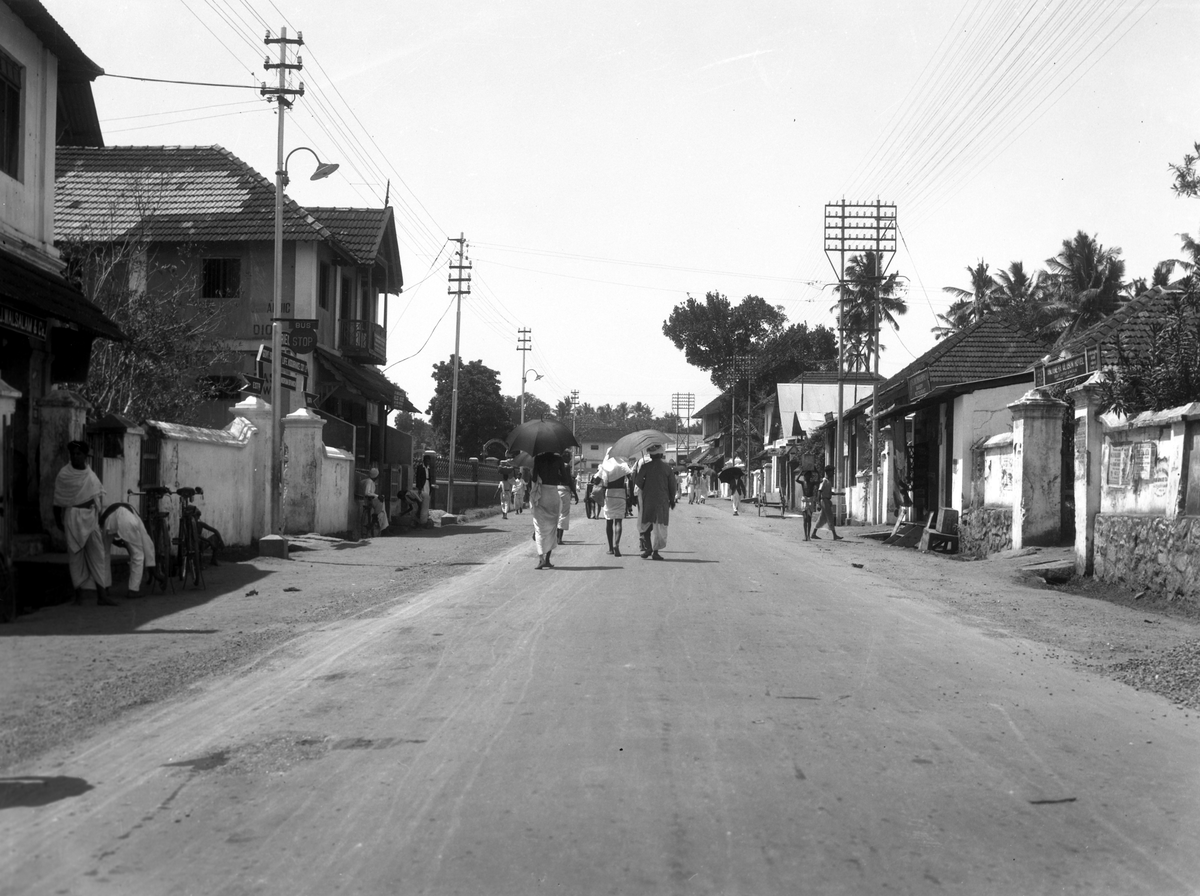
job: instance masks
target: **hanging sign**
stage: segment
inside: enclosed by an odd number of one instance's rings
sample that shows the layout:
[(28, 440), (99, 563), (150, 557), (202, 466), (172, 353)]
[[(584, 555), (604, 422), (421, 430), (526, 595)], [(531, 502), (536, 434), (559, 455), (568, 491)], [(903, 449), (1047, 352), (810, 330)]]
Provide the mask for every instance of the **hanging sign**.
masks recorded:
[(290, 329), (284, 334), (287, 340), (287, 348), (298, 355), (312, 353), (317, 343), (317, 319), (293, 319), (289, 321)]

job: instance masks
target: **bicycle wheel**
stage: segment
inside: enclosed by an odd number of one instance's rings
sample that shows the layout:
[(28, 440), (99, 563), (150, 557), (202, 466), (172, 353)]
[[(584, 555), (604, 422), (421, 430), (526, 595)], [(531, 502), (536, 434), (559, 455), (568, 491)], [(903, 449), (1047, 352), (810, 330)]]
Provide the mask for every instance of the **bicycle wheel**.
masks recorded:
[(160, 517), (155, 521), (153, 539), (156, 557), (156, 575), (151, 579), (157, 581), (165, 594), (169, 588), (173, 592), (173, 584), (171, 580), (171, 542), (165, 520)]
[(196, 586), (203, 587), (203, 577), (200, 560), (200, 552), (199, 531), (194, 519), (190, 516), (185, 519), (181, 532), (181, 548), (184, 558), (184, 566), (182, 574), (185, 581), (190, 576)]

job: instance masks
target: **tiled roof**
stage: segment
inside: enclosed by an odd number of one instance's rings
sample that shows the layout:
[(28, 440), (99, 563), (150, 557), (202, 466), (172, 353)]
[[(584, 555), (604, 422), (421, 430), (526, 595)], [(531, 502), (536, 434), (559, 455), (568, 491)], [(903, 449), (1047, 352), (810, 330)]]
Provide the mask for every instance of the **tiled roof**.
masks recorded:
[[(56, 154), (56, 240), (116, 241), (134, 238), (165, 242), (274, 241), (275, 185), (220, 145), (203, 147), (140, 146), (88, 147), (60, 147)], [(301, 207), (284, 196), (283, 235), (286, 240), (312, 241), (321, 240), (340, 245), (330, 232)]]
[(352, 254), (356, 262), (369, 265), (374, 262), (380, 250), (385, 229), (393, 213), (391, 208), (350, 208), (310, 207), (306, 210), (331, 232)]
[[(1114, 346), (1119, 335), (1122, 347), (1136, 355), (1147, 350), (1150, 344), (1152, 329), (1160, 326), (1176, 316), (1176, 307), (1179, 300), (1178, 293), (1148, 292), (1127, 302), (1111, 315), (1043, 357), (1047, 361), (1063, 357), (1072, 357), (1095, 345), (1104, 348), (1101, 362), (1106, 364), (1115, 362)], [(1193, 320), (1198, 312), (1188, 312)]]
[(909, 377), (919, 372), (928, 371), (930, 388), (1007, 376), (1030, 369), (1045, 354), (1045, 346), (1037, 342), (1035, 338), (994, 315), (988, 315), (977, 323), (940, 341), (931, 349), (880, 386), (880, 401), (883, 408), (892, 403), (891, 392), (905, 386)]

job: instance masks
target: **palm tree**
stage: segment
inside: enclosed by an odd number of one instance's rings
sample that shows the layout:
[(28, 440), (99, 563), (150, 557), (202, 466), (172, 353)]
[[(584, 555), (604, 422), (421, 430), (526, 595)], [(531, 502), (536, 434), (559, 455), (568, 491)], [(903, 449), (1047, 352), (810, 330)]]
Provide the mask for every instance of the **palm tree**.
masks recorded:
[[(846, 350), (847, 370), (871, 371), (873, 361), (878, 361), (877, 327), (885, 322), (895, 330), (900, 329), (896, 317), (907, 312), (907, 303), (899, 293), (899, 273), (882, 274), (882, 253), (868, 251), (862, 255), (852, 256), (847, 264), (842, 282), (837, 288), (840, 300), (833, 310), (839, 315)], [(876, 321), (876, 309), (880, 318)]]
[(994, 309), (992, 298), (996, 285), (989, 273), (987, 263), (981, 259), (974, 268), (968, 267), (967, 271), (970, 277), (971, 289), (967, 290), (954, 286), (943, 287), (943, 291), (955, 297), (959, 303), (968, 301), (971, 305), (970, 323), (974, 323)]
[(973, 323), (974, 303), (971, 299), (962, 299), (953, 303), (945, 313), (938, 314), (937, 319), (942, 323), (930, 329), (938, 341), (968, 328)]
[(1059, 341), (1065, 340), (1105, 318), (1120, 306), (1126, 264), (1120, 257), (1121, 249), (1117, 247), (1106, 249), (1091, 236), (1079, 230), (1073, 240), (1065, 240), (1058, 255), (1046, 261), (1049, 272), (1047, 291), (1051, 300), (1047, 307), (1050, 317), (1048, 329), (1057, 334)]

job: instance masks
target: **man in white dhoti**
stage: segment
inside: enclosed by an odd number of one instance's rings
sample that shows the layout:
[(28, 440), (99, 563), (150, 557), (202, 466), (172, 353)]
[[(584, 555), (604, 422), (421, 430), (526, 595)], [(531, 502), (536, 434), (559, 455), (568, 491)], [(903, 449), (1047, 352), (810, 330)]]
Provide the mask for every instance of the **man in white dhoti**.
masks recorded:
[(559, 524), (562, 508), (561, 492), (565, 489), (569, 495), (570, 472), (557, 453), (550, 452), (537, 455), (533, 468), (530, 500), (534, 531), (533, 537), (539, 557), (537, 569), (553, 568), (551, 553), (558, 542)]
[(569, 474), (571, 466), (571, 456), (569, 452), (564, 455), (563, 465), (567, 473), (566, 482), (557, 487), (560, 503), (560, 509), (556, 536), (558, 545), (564, 545), (564, 532), (569, 529), (569, 519), (572, 500), (576, 505), (578, 501), (578, 494), (576, 482)]
[(107, 507), (100, 516), (100, 524), (107, 538), (114, 543), (118, 543), (126, 549), (129, 559), (128, 597), (139, 597), (143, 595), (142, 589), (143, 573), (148, 570), (153, 570), (152, 575), (161, 583), (165, 583), (165, 575), (157, 571), (157, 558), (153, 542), (141, 519), (130, 505), (123, 503), (115, 503)]
[(86, 463), (90, 450), (86, 442), (73, 441), (68, 443), (69, 463), (60, 470), (56, 477), (54, 493), (54, 519), (66, 536), (70, 574), (75, 592), (75, 604), (82, 604), (84, 591), (96, 591), (99, 605), (112, 606), (118, 605), (108, 597), (107, 589), (111, 586), (111, 569), (99, 521), (100, 504), (104, 491), (100, 481)]
[(376, 516), (380, 533), (388, 528), (389, 520), (385, 506), (378, 494), (376, 482), (379, 476), (379, 470), (377, 466), (372, 466), (367, 477), (361, 481), (361, 494), (364, 500), (369, 503)]

